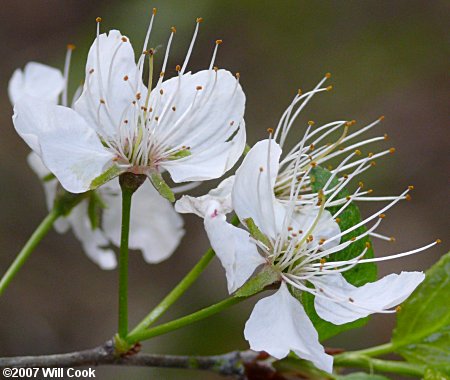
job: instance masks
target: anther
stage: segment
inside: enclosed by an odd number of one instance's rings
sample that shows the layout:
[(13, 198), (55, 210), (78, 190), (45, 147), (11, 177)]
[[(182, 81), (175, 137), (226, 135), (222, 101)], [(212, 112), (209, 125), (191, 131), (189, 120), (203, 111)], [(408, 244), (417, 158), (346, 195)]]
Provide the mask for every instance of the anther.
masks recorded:
[(385, 133), (384, 136), (384, 140), (388, 140), (389, 138), (388, 134)]
[(383, 115), (381, 116), (380, 116), (378, 120), (383, 121), (385, 118), (385, 116)]
[(308, 125), (311, 126), (312, 126), (316, 123), (313, 121), (308, 121)]
[(314, 150), (315, 148), (314, 144), (311, 144), (310, 146), (310, 150)]
[(298, 92), (299, 97), (301, 94), (302, 96), (302, 91), (299, 87)]
[(160, 75), (161, 78), (164, 77), (165, 73), (166, 72), (162, 71), (161, 70)]
[(176, 27), (174, 26), (171, 27), (171, 32), (174, 33), (176, 33)]
[(159, 117), (157, 116), (155, 116), (155, 121), (158, 121), (159, 119)]
[(369, 158), (373, 157), (374, 153), (370, 152), (368, 155)]
[(393, 152), (394, 154), (396, 149), (393, 147), (389, 149), (389, 153), (393, 154)]
[(102, 18), (100, 17), (98, 17), (94, 20), (98, 23), (100, 23), (102, 20)]
[(176, 111), (176, 107), (174, 105), (172, 108), (173, 111)]
[(160, 89), (160, 93), (162, 96), (164, 92), (163, 89)]
[(136, 95), (136, 99), (139, 100), (141, 99), (141, 93), (137, 93)]
[(197, 85), (196, 90), (202, 90), (203, 87), (202, 86), (198, 86)]
[(126, 74), (123, 78), (124, 81), (127, 81), (129, 78)]
[(311, 164), (311, 168), (312, 166), (313, 168), (317, 166), (317, 163), (315, 162), (311, 162), (310, 166)]
[(231, 121), (230, 124), (230, 126), (233, 126), (234, 125), (234, 121)]
[(358, 150), (355, 150), (355, 154), (358, 156), (360, 156), (362, 154), (360, 150), (356, 149)]
[(335, 219), (336, 223), (340, 223), (341, 222), (341, 218), (337, 217)]
[(408, 190), (412, 191), (413, 189), (414, 191), (414, 186), (413, 185), (409, 185), (408, 188)]
[(218, 45), (222, 44), (223, 42), (223, 40), (219, 39), (218, 40), (217, 39), (215, 43)]
[(390, 243), (391, 242), (395, 242), (396, 241), (395, 236), (394, 238), (393, 236), (389, 238)]
[(354, 299), (350, 297), (349, 298), (348, 300), (353, 303), (354, 301)]
[(325, 77), (329, 79), (330, 77), (331, 79), (331, 72), (330, 74), (329, 72), (325, 74)]
[(274, 131), (273, 128), (267, 128), (267, 133), (268, 131), (269, 135), (273, 134)]
[(380, 213), (379, 218), (383, 219), (387, 216), (385, 214), (381, 214)]
[(442, 240), (441, 239), (437, 239), (436, 242), (437, 244), (441, 244), (442, 242)]
[(155, 15), (156, 15), (157, 11), (157, 8), (153, 8), (152, 10), (152, 14)]
[(214, 66), (213, 69), (216, 73), (218, 70), (219, 70), (217, 66)]
[(196, 22), (199, 23), (203, 22), (203, 18), (201, 17), (200, 17), (196, 19)]
[(356, 237), (353, 237), (349, 240), (354, 241), (356, 240)]
[(128, 39), (127, 38), (123, 36), (121, 39), (123, 43), (124, 41), (124, 43), (128, 41)]
[(103, 104), (105, 104), (105, 100), (104, 99), (100, 99), (100, 103)]
[(89, 74), (93, 74), (94, 73), (94, 69), (93, 68), (89, 70)]
[(259, 167), (259, 171), (262, 172), (264, 171), (263, 167)]
[(371, 248), (371, 246), (370, 242), (366, 242), (365, 245), (366, 248), (369, 249)]
[(238, 71), (235, 75), (237, 79), (240, 79), (240, 74)]
[(72, 51), (76, 49), (76, 46), (74, 44), (70, 43), (68, 44), (67, 45), (67, 49)]
[(181, 66), (180, 65), (176, 65), (175, 71), (176, 70), (178, 72), (182, 71), (181, 70)]
[(327, 87), (326, 86), (326, 91), (331, 91), (333, 88), (333, 86), (331, 85)]
[(287, 229), (288, 231), (292, 231), (293, 229), (293, 227), (292, 226), (288, 226)]
[(405, 200), (407, 201), (411, 201), (412, 198), (410, 194), (408, 194), (405, 196)]
[(371, 161), (373, 162), (370, 162), (371, 167), (372, 166), (376, 166), (376, 162), (375, 161)]
[(364, 189), (364, 184), (361, 180), (359, 183), (358, 181), (358, 187), (362, 189), (363, 187)]
[(399, 304), (395, 309), (396, 312), (400, 312), (402, 309), (402, 308)]
[[(323, 239), (320, 239), (318, 244), (320, 245), (324, 245), (323, 244), (325, 241), (325, 239), (321, 238)], [(322, 260), (324, 260), (325, 263), (325, 261), (326, 260), (322, 259), (321, 262), (322, 265)]]

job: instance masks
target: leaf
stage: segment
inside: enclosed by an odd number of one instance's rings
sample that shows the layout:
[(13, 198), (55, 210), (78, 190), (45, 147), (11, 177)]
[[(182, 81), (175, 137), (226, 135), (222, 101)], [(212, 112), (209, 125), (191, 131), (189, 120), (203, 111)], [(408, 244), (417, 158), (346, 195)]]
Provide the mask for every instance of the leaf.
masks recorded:
[(234, 297), (247, 297), (257, 293), (261, 291), (266, 287), (280, 280), (279, 272), (275, 270), (272, 266), (266, 265), (261, 271), (245, 283), (240, 289), (235, 292)]
[(270, 247), (270, 242), (268, 238), (264, 235), (256, 225), (251, 217), (244, 220), (251, 236), (257, 240), (263, 243), (266, 247)]
[(450, 377), (441, 372), (440, 372), (430, 368), (426, 369), (423, 379), (426, 380), (449, 380), (450, 378)]
[(171, 202), (175, 202), (175, 197), (171, 189), (164, 180), (161, 175), (161, 174), (154, 172), (156, 173), (153, 173), (149, 176), (150, 180), (155, 188), (160, 194), (162, 196)]
[(390, 379), (386, 377), (381, 375), (364, 373), (365, 372), (355, 372), (357, 373), (352, 373), (348, 375), (338, 376), (335, 378), (338, 380), (386, 380)]
[(94, 230), (100, 226), (101, 214), (101, 210), (107, 207), (106, 206), (106, 205), (97, 192), (93, 191), (91, 191), (89, 196), (88, 205), (88, 215), (91, 225), (92, 230)]
[(447, 253), (432, 267), (426, 273), (426, 278), (409, 298), (402, 304), (401, 309), (397, 316), (397, 325), (393, 333), (393, 339), (394, 351), (400, 354), (409, 362), (428, 365), (427, 367), (438, 370), (450, 375), (450, 309), (449, 305), (450, 295), (450, 253)]
[(93, 180), (90, 185), (89, 190), (93, 190), (121, 174), (122, 173), (122, 169), (115, 165), (113, 165), (100, 175)]
[[(312, 321), (319, 334), (320, 340), (324, 340), (344, 331), (362, 326), (367, 323), (368, 318), (363, 318), (356, 321), (338, 326), (323, 320), (317, 314), (314, 307), (314, 296), (304, 291), (302, 297), (302, 302), (306, 312)], [(372, 263), (358, 264), (350, 270), (342, 273), (348, 282), (356, 286), (361, 286), (368, 282), (376, 281), (377, 275), (377, 269), (376, 264)], [(364, 258), (370, 258), (374, 257), (369, 236), (353, 242), (346, 248), (332, 255), (327, 261), (338, 261), (351, 259), (359, 255), (365, 249), (367, 242), (370, 246)], [(353, 201), (339, 216), (338, 223), (341, 231), (345, 230), (361, 221), (361, 217), (359, 209)], [(313, 191), (318, 192), (322, 189), (332, 174), (327, 170), (319, 166), (311, 169), (311, 179)], [(345, 235), (341, 239), (341, 243), (349, 240), (362, 234), (367, 230), (365, 226), (362, 226)], [(328, 207), (327, 210), (333, 215), (343, 206)], [(350, 194), (346, 190), (342, 190), (337, 196), (336, 199), (344, 198)], [(331, 183), (331, 187), (336, 186), (339, 182), (335, 178)]]

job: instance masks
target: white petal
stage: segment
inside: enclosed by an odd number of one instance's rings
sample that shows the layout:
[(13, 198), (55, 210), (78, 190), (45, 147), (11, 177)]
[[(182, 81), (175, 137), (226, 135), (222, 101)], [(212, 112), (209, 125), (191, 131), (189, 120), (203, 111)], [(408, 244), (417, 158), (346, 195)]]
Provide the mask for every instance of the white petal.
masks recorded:
[[(341, 233), (338, 223), (332, 218), (330, 211), (324, 210), (311, 234), (314, 239), (310, 242), (306, 242), (310, 249), (315, 249), (322, 238), (325, 240), (333, 237)], [(291, 221), (291, 227), (293, 227), (294, 231), (302, 231), (303, 234), (307, 234), (310, 228), (316, 220), (319, 212), (318, 207), (304, 206), (294, 212)], [(339, 244), (340, 239), (336, 239), (322, 245), (322, 249), (324, 250), (332, 248)]]
[(265, 351), (277, 359), (281, 359), (287, 356), (291, 350), (301, 358), (311, 361), (319, 368), (330, 373), (332, 372), (333, 358), (325, 353), (323, 346), (319, 343), (318, 334), (299, 301), (294, 298), (290, 293), (284, 281), (278, 291), (274, 294), (258, 301), (254, 308), (250, 317), (245, 326), (244, 334), (247, 341), (249, 341), (251, 349), (257, 351)]
[(63, 187), (67, 190), (74, 193), (80, 193), (89, 189), (92, 181), (106, 170), (112, 163), (113, 154), (104, 148), (95, 131), (88, 126), (81, 116), (71, 109), (66, 107), (58, 106), (29, 97), (21, 99), (15, 106), (13, 119), (16, 130), (34, 151), (40, 155), (45, 165), (58, 179)]
[(317, 289), (322, 289), (324, 295), (333, 298), (333, 299), (315, 297), (315, 307), (316, 311), (321, 318), (337, 325), (343, 324), (349, 322), (365, 317), (373, 313), (387, 310), (399, 304), (405, 300), (426, 277), (422, 272), (401, 272), (400, 276), (396, 274), (391, 274), (375, 282), (368, 283), (360, 287), (356, 287), (348, 283), (342, 275), (338, 273), (330, 275), (324, 275), (311, 281)]
[[(44, 192), (45, 194), (47, 207), (49, 211), (53, 209), (57, 188), (59, 184), (58, 180), (55, 178), (48, 180), (43, 181), (45, 177), (52, 173), (46, 168), (44, 164), (40, 158), (35, 152), (31, 152), (27, 158), (28, 163), (32, 169), (41, 181), (44, 188)], [(65, 233), (69, 228), (69, 223), (65, 217), (60, 217), (55, 221), (54, 226), (55, 230), (59, 233)]]
[(68, 218), (75, 235), (80, 241), (87, 256), (93, 261), (100, 266), (100, 268), (107, 270), (114, 269), (117, 263), (115, 253), (110, 249), (104, 247), (110, 243), (102, 231), (98, 228), (93, 231), (88, 215), (88, 202), (85, 200), (74, 208)]
[(231, 176), (222, 181), (217, 188), (213, 189), (203, 196), (197, 197), (189, 196), (185, 195), (175, 203), (175, 210), (180, 213), (194, 213), (204, 219), (207, 210), (211, 207), (212, 203), (219, 214), (227, 214), (233, 210), (231, 202), (231, 192), (234, 181), (234, 176)]
[[(242, 164), (236, 172), (236, 178), (232, 193), (232, 202), (237, 214), (241, 220), (248, 218), (252, 218), (256, 225), (268, 236), (275, 237), (284, 217), (284, 209), (276, 199), (273, 190), (279, 167), (279, 160), (281, 153), (281, 149), (275, 141), (263, 140), (255, 144), (245, 157)], [(269, 155), (269, 144), (270, 146), (270, 158)]]
[[(147, 180), (136, 192), (133, 196), (132, 201), (129, 243), (131, 249), (142, 250), (145, 261), (149, 263), (158, 263), (169, 258), (178, 246), (181, 239), (185, 232), (183, 226), (183, 219), (175, 212), (171, 203), (159, 195), (159, 194)], [(117, 186), (117, 193), (109, 193), (101, 192), (102, 196), (108, 207), (103, 214), (103, 228), (107, 236), (116, 246), (120, 246), (121, 218), (121, 197), (117, 179), (113, 181)]]
[[(189, 146), (191, 155), (181, 159), (163, 162), (162, 166), (169, 171), (175, 182), (212, 179), (220, 177), (237, 162), (244, 149), (246, 137), (243, 119), (245, 106), (245, 96), (237, 80), (227, 70), (204, 70), (193, 75), (189, 73), (168, 80), (152, 92), (151, 101), (155, 114), (159, 119), (156, 134), (157, 139), (165, 142), (172, 147), (179, 146)], [(159, 89), (163, 89), (163, 95), (160, 95)], [(174, 106), (176, 111), (171, 110)]]
[(55, 104), (58, 102), (58, 98), (64, 88), (65, 84), (64, 78), (59, 70), (52, 67), (35, 62), (30, 62), (25, 66), (24, 70), (18, 69), (13, 73), (9, 83), (8, 90), (11, 103), (15, 104), (18, 100), (24, 96), (30, 96), (45, 100)]
[(217, 213), (216, 209), (209, 209), (204, 221), (206, 231), (212, 246), (226, 272), (228, 290), (230, 294), (242, 286), (254, 272), (258, 266), (266, 262), (258, 252), (256, 246), (250, 239), (249, 233), (242, 229), (236, 227), (226, 222), (225, 216)]
[[(134, 52), (129, 39), (125, 37), (117, 30), (112, 30), (107, 34), (102, 34), (95, 39), (89, 51), (86, 66), (86, 77), (82, 94), (75, 104), (75, 109), (90, 123), (106, 130), (107, 134), (113, 134), (124, 118), (124, 111), (128, 109), (131, 111), (131, 102), (136, 99), (136, 94), (141, 92), (141, 98), (145, 99), (146, 90), (142, 83), (141, 76), (137, 69)], [(105, 103), (100, 108), (100, 114), (98, 117), (98, 110), (101, 98)], [(126, 75), (128, 80), (123, 80)]]

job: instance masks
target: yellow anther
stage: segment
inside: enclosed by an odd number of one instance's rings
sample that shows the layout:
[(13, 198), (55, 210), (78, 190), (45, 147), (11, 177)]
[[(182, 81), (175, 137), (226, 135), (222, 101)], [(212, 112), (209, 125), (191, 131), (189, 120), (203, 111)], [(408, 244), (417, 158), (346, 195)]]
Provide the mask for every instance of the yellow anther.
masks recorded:
[(161, 71), (160, 73), (160, 77), (164, 77), (165, 73), (166, 72)]
[(155, 15), (156, 15), (157, 11), (157, 8), (153, 8), (152, 10), (152, 14)]
[(373, 189), (369, 189), (367, 192), (367, 194), (371, 194), (374, 190)]
[(387, 216), (385, 214), (381, 214), (380, 213), (379, 218), (383, 219)]
[(216, 39), (216, 44), (219, 45), (223, 43), (223, 40), (219, 39), (217, 41)]
[(203, 18), (201, 17), (200, 17), (196, 19), (196, 22), (199, 23), (203, 22)]
[(76, 49), (76, 46), (74, 44), (70, 43), (68, 45), (67, 43), (67, 48), (68, 50), (72, 50), (72, 51)]
[(364, 184), (361, 180), (359, 183), (358, 181), (358, 185), (361, 189), (364, 188)]
[(331, 72), (330, 74), (329, 72), (325, 74), (325, 77), (329, 79), (330, 77), (331, 79)]
[(412, 191), (413, 189), (414, 191), (414, 186), (413, 185), (409, 185), (408, 188), (408, 190)]
[[(320, 264), (322, 264), (323, 265), (327, 262), (325, 258), (321, 258), (323, 259), (320, 259)], [(325, 239), (321, 239), (321, 242), (323, 240), (324, 242)]]
[(371, 167), (372, 166), (376, 166), (376, 162), (375, 161), (371, 161), (373, 162), (370, 162)]
[(385, 133), (384, 136), (384, 140), (388, 140), (389, 138), (388, 134)]
[(400, 312), (402, 309), (402, 308), (399, 304), (395, 309), (396, 312)]
[(311, 162), (311, 167), (313, 167), (313, 168), (317, 166), (317, 163), (315, 162)]
[(442, 240), (441, 239), (437, 239), (436, 242), (437, 244), (441, 244), (442, 242)]
[[(318, 244), (321, 245), (323, 245), (325, 241), (325, 239), (321, 238), (323, 239), (320, 239)], [(324, 262), (325, 262), (325, 259), (323, 259), (321, 259), (321, 264), (325, 263)], [(322, 262), (322, 260), (323, 260), (323, 263)]]
[(369, 158), (373, 157), (374, 153), (370, 152), (368, 155)]
[(389, 238), (390, 243), (391, 242), (395, 242), (396, 241), (395, 236), (394, 238), (393, 236)]
[(341, 222), (341, 218), (337, 217), (335, 219), (336, 223), (340, 223)]
[(170, 28), (172, 33), (176, 33), (176, 28), (177, 27), (173, 26)]
[(355, 150), (355, 154), (358, 156), (360, 156), (362, 154), (360, 150), (356, 149), (358, 150)]
[(333, 86), (331, 85), (327, 87), (326, 86), (326, 91), (331, 91), (333, 88)]
[(301, 94), (302, 96), (302, 91), (299, 87), (298, 92), (299, 97)]
[(240, 79), (240, 74), (238, 71), (235, 75), (237, 79)]
[(365, 245), (365, 246), (367, 249), (371, 248), (371, 246), (370, 242), (366, 242)]
[(394, 152), (395, 154), (396, 149), (393, 147), (392, 146), (389, 150), (389, 153), (393, 154)]
[(269, 135), (273, 134), (274, 131), (273, 128), (267, 128), (267, 133), (268, 131)]
[(216, 66), (214, 66), (213, 69), (216, 73), (218, 71), (218, 67)]
[(308, 121), (308, 125), (312, 126), (316, 123), (314, 121)]
[(98, 23), (100, 23), (102, 20), (102, 18), (100, 17), (98, 17), (94, 20)]
[(380, 116), (378, 120), (383, 121), (385, 118), (385, 116), (383, 115), (381, 116)]
[(176, 65), (175, 70), (178, 72), (182, 71), (181, 70), (181, 66), (180, 65)]
[(310, 146), (310, 150), (314, 150), (315, 148), (314, 144), (311, 144)]
[(405, 196), (405, 200), (407, 201), (411, 201), (412, 198), (410, 194), (408, 194)]

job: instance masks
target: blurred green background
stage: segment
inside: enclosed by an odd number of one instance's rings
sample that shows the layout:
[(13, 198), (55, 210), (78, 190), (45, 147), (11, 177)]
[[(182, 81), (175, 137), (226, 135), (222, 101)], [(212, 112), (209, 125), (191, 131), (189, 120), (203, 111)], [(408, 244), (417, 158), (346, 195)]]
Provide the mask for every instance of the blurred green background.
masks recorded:
[[(178, 27), (169, 64), (172, 68), (183, 61), (197, 16), (204, 19), (189, 68), (195, 71), (208, 66), (215, 39), (223, 39), (216, 65), (241, 74), (241, 81), (247, 96), (246, 118), (249, 145), (266, 136), (266, 129), (275, 125), (299, 87), (310, 90), (329, 70), (334, 91), (316, 96), (296, 124), (298, 137), (303, 132), (307, 119), (322, 122), (338, 119), (356, 119), (360, 127), (384, 114), (387, 118), (374, 134), (388, 133), (397, 154), (379, 160), (367, 182), (379, 194), (396, 194), (409, 184), (415, 184), (412, 203), (404, 202), (391, 211), (381, 231), (398, 239), (394, 245), (377, 241), (374, 245), (379, 256), (420, 246), (439, 237), (445, 240), (442, 245), (412, 258), (380, 264), (380, 274), (403, 270), (425, 270), (446, 251), (448, 231), (448, 75), (449, 47), (448, 43), (449, 3), (444, 1), (374, 1), (254, 1), (172, 0), (158, 1), (136, 0), (43, 0), (23, 1), (3, 0), (0, 10), (0, 36), (2, 55), (0, 62), (0, 97), (2, 136), (0, 143), (0, 206), (2, 213), (0, 224), (0, 272), (4, 272), (31, 233), (46, 214), (42, 187), (26, 163), (28, 148), (14, 131), (11, 121), (12, 110), (6, 92), (8, 81), (14, 69), (34, 60), (62, 68), (67, 43), (76, 43), (71, 74), (73, 89), (82, 80), (86, 53), (94, 37), (96, 16), (103, 16), (103, 29), (117, 28), (130, 37), (138, 51), (142, 43), (152, 7), (159, 8), (151, 44), (165, 46), (171, 25)], [(0, 300), (0, 355), (44, 354), (89, 348), (110, 338), (116, 327), (116, 302), (117, 272), (102, 271), (87, 259), (73, 234), (59, 235), (53, 231), (44, 240)], [(130, 273), (130, 323), (137, 322), (189, 269), (209, 245), (200, 219), (192, 215), (185, 219), (188, 233), (171, 259), (159, 265), (146, 265), (138, 253), (131, 254)], [(247, 347), (241, 331), (255, 301), (251, 300), (210, 319), (146, 343), (143, 349), (149, 352), (181, 354), (214, 354)], [(225, 276), (216, 260), (198, 282), (164, 318), (177, 317), (226, 297)], [(389, 339), (395, 317), (391, 315), (374, 316), (366, 327), (345, 333), (331, 340), (327, 345), (349, 349), (384, 343)], [(97, 379), (217, 379), (211, 374), (180, 371), (102, 367), (97, 370)], [(363, 213), (368, 214), (373, 208), (363, 204)], [(196, 193), (205, 191), (213, 184), (209, 183)]]

